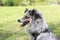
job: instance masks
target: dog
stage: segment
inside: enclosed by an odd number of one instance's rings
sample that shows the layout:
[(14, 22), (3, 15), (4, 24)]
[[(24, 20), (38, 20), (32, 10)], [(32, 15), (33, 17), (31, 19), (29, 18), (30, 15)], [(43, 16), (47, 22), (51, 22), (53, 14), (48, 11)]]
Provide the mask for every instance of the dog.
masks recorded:
[(29, 40), (57, 40), (55, 36), (51, 31), (49, 28), (49, 27), (45, 21), (42, 16), (42, 13), (35, 9), (29, 10), (27, 7), (24, 12), (25, 14), (23, 18), (18, 19), (18, 22), (22, 23), (20, 25), (20, 27), (25, 27), (26, 33), (28, 36)]

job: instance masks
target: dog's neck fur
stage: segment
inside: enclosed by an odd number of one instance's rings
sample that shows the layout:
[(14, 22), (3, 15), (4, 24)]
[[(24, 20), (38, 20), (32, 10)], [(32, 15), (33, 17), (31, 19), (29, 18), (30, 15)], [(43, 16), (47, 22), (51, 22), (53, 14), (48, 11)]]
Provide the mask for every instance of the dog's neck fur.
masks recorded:
[(32, 22), (25, 27), (29, 29), (28, 31), (31, 33), (36, 32), (40, 33), (46, 29), (48, 29), (48, 25), (46, 23), (43, 19), (35, 19), (37, 20), (32, 20)]

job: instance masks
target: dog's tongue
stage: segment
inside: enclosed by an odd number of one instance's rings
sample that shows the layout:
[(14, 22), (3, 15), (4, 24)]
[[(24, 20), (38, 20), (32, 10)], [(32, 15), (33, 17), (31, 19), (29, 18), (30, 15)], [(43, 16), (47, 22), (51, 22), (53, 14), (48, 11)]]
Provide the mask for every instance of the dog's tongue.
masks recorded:
[(29, 21), (25, 21), (19, 26), (24, 26), (29, 23)]

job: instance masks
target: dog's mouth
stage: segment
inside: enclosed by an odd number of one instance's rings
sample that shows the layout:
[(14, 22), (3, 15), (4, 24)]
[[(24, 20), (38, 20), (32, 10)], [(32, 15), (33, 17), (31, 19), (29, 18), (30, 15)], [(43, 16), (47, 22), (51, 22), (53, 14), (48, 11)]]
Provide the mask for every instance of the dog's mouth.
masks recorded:
[(30, 22), (26, 20), (20, 24), (20, 26), (24, 26), (23, 27), (29, 23)]
[(19, 23), (20, 21), (20, 27), (23, 27), (30, 24), (32, 21), (32, 19), (31, 18), (25, 19), (21, 18), (23, 19), (18, 20)]

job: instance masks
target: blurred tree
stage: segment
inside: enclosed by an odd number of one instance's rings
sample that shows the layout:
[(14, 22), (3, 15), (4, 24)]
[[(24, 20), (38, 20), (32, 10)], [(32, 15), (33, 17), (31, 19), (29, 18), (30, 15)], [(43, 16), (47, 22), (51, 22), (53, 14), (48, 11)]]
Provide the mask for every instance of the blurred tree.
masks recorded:
[(6, 0), (5, 3), (6, 6), (14, 6), (14, 4), (12, 0)]
[(57, 0), (58, 4), (60, 4), (60, 0)]
[(16, 6), (21, 5), (21, 4), (23, 0), (13, 0), (14, 6)]
[(46, 1), (48, 0), (27, 0), (30, 6), (31, 5), (39, 4)]
[(16, 6), (23, 5), (21, 6), (32, 5), (36, 5), (45, 4), (43, 5), (48, 4), (58, 4), (56, 3), (60, 4), (60, 0), (0, 0), (0, 6), (4, 6), (3, 5), (4, 2), (4, 5), (9, 6)]
[(35, 1), (36, 0), (27, 0), (29, 5), (32, 5)]
[(3, 0), (0, 0), (0, 6), (1, 6), (5, 5), (3, 4)]

